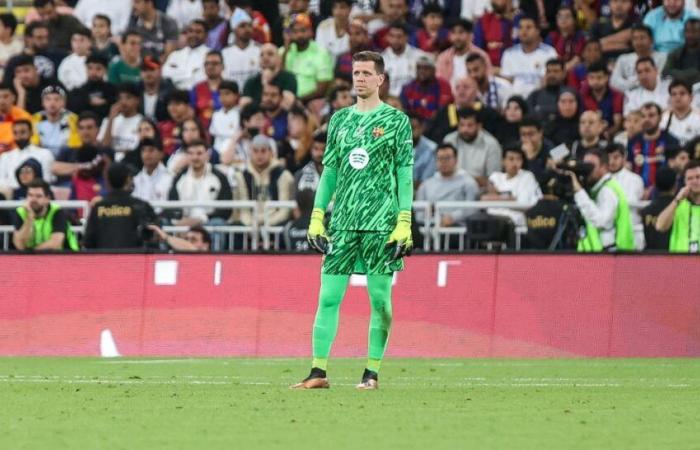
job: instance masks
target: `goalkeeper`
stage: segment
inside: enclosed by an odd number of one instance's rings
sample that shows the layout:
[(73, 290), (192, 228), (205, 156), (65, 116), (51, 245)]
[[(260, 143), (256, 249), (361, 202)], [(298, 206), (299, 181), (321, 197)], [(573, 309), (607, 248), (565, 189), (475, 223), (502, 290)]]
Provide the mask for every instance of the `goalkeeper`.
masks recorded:
[[(357, 95), (357, 104), (337, 111), (329, 122), (327, 145), (323, 160), (324, 168), (316, 195), (307, 237), (313, 249), (324, 253), (318, 307), (313, 328), (313, 360), (310, 376), (292, 387), (301, 389), (328, 388), (327, 362), (338, 325), (339, 308), (347, 288), (350, 274), (366, 273), (371, 310), (368, 338), (368, 360), (358, 389), (377, 389), (379, 368), (387, 345), (392, 319), (391, 293), (393, 272), (404, 269), (402, 257), (408, 254), (412, 246), (411, 228), (413, 145), (410, 124), (407, 115), (380, 101), (379, 88), (384, 81), (384, 61), (380, 54), (368, 50), (352, 55), (353, 84)], [(335, 199), (328, 231), (324, 227), (324, 214), (334, 194)]]

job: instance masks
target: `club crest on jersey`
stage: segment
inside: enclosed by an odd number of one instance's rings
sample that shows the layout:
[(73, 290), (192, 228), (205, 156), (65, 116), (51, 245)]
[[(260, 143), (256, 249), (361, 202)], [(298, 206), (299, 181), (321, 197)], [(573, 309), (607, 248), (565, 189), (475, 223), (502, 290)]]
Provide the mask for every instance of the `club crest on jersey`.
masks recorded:
[(375, 139), (380, 137), (384, 135), (384, 128), (382, 127), (375, 127), (372, 132), (372, 135)]
[(369, 154), (365, 149), (361, 148), (355, 148), (350, 152), (348, 157), (349, 163), (354, 169), (359, 170), (364, 169), (368, 165), (369, 159)]

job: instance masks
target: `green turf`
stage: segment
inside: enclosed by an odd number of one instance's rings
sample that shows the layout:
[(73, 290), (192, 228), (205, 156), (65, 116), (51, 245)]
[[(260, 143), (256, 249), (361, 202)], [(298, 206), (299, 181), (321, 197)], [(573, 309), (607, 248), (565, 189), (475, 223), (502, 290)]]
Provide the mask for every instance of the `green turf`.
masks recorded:
[(327, 391), (291, 391), (286, 386), (306, 375), (308, 362), (296, 359), (188, 359), (176, 360), (0, 358), (0, 449), (168, 448), (287, 449), (459, 449), (463, 448), (548, 449), (700, 449), (700, 360), (657, 359), (597, 360), (386, 360), (380, 379), (381, 390), (374, 392), (355, 392), (354, 387), (363, 368), (362, 360), (332, 360), (329, 371), (332, 388)]

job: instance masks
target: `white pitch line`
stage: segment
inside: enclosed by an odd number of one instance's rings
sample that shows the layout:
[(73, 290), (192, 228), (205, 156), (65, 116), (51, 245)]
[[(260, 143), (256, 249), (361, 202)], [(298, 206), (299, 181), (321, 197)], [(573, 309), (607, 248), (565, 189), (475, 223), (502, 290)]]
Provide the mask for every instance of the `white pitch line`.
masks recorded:
[[(244, 381), (238, 381), (233, 377), (227, 381), (223, 381), (208, 379), (199, 379), (194, 376), (188, 376), (184, 379), (179, 378), (171, 379), (152, 377), (141, 379), (95, 378), (76, 376), (71, 378), (56, 376), (28, 375), (6, 376), (0, 375), (0, 382), (13, 383), (38, 383), (77, 384), (93, 384), (164, 385), (245, 385), (286, 386), (290, 383), (286, 380), (277, 382), (265, 381), (250, 382)], [(487, 387), (510, 388), (559, 388), (563, 387), (586, 388), (597, 388), (601, 387), (616, 388), (621, 388), (633, 386), (639, 386), (649, 388), (672, 388), (679, 389), (692, 388), (692, 384), (664, 383), (639, 384), (631, 383), (597, 382), (545, 382), (541, 381), (525, 382), (512, 382), (502, 381), (486, 382), (428, 383), (417, 381), (413, 383), (401, 382), (390, 382), (389, 386), (404, 387), (418, 387), (435, 386), (458, 387)], [(354, 386), (355, 383), (337, 383), (333, 385), (344, 386)]]
[(130, 360), (120, 359), (104, 360), (100, 360), (99, 363), (104, 364), (158, 364), (181, 363), (195, 363), (204, 362), (208, 361), (204, 359), (192, 358), (180, 358), (176, 359), (155, 359), (151, 360), (147, 359), (141, 360)]

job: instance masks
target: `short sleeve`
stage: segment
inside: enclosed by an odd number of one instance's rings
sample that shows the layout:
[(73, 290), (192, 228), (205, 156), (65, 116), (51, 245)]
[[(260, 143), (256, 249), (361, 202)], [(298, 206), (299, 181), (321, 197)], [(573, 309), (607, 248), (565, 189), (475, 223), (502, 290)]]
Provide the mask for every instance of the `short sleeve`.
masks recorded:
[(412, 166), (414, 163), (413, 144), (412, 131), (409, 119), (404, 113), (398, 112), (400, 116), (395, 137), (395, 157), (396, 167)]
[(15, 229), (18, 230), (23, 226), (24, 222), (24, 220), (15, 212), (11, 215), (12, 221), (12, 223)]
[(54, 215), (52, 221), (52, 227), (53, 233), (65, 233), (66, 231), (67, 221), (66, 216), (63, 210), (58, 210)]
[(336, 122), (337, 124), (338, 113), (335, 113), (329, 122), (327, 136), (327, 140), (322, 163), (324, 167), (338, 168), (338, 151), (336, 143), (336, 135), (337, 129)]

